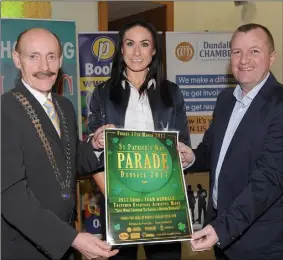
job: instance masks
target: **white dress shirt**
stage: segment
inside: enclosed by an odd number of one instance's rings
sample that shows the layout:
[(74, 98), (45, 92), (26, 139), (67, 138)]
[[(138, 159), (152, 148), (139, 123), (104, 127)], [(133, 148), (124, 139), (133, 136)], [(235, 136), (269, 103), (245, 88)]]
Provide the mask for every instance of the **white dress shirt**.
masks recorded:
[[(52, 96), (50, 91), (46, 97), (43, 93), (42, 93), (32, 88), (22, 79), (22, 82), (24, 85), (37, 100), (41, 105), (45, 111), (48, 116), (47, 108), (44, 105), (45, 101), (46, 103), (47, 98), (51, 100), (52, 100)], [(100, 160), (100, 154), (103, 152), (95, 152), (97, 159)]]
[[(133, 86), (133, 84), (129, 81), (127, 81), (130, 87), (130, 95), (128, 105), (125, 116), (124, 128), (136, 130), (146, 130), (153, 131), (154, 129), (154, 125), (152, 113), (147, 93), (143, 93), (141, 96), (139, 93), (139, 89)], [(155, 79), (151, 79), (148, 83), (148, 88), (152, 87), (156, 88), (156, 83)], [(123, 80), (122, 83), (123, 88), (125, 88), (126, 84), (126, 80)]]
[(224, 159), (229, 146), (234, 135), (241, 121), (248, 109), (253, 100), (265, 83), (270, 73), (268, 73), (264, 80), (256, 86), (249, 92), (245, 96), (239, 84), (237, 85), (233, 93), (236, 99), (236, 102), (232, 113), (229, 122), (223, 141), (219, 156), (219, 157), (215, 173), (215, 179), (212, 196), (214, 209), (217, 209), (218, 187), (218, 182), (219, 176)]
[(50, 91), (46, 97), (43, 93), (42, 93), (36, 90), (31, 87), (22, 79), (22, 82), (24, 85), (29, 91), (37, 100), (41, 105), (47, 114), (48, 116), (48, 113), (46, 107), (44, 105), (45, 101), (46, 103), (47, 98), (51, 100), (52, 100), (52, 96)]

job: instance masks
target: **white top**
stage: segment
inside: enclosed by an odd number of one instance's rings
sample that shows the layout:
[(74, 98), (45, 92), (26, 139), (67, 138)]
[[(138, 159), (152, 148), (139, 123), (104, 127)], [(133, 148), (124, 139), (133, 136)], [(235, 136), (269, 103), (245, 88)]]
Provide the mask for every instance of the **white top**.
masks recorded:
[(24, 85), (29, 91), (37, 100), (41, 105), (47, 114), (48, 116), (47, 109), (44, 105), (45, 101), (46, 103), (47, 98), (51, 100), (52, 100), (52, 96), (50, 91), (47, 96), (47, 97), (42, 93), (36, 90), (31, 87), (22, 79), (22, 82)]
[(245, 96), (239, 84), (237, 85), (233, 93), (236, 99), (236, 102), (232, 113), (229, 122), (223, 141), (219, 156), (215, 174), (215, 179), (212, 196), (213, 200), (213, 205), (215, 209), (217, 209), (218, 187), (218, 182), (219, 176), (224, 159), (232, 139), (241, 121), (248, 109), (253, 100), (265, 83), (270, 73), (268, 73), (264, 80), (255, 87), (249, 92)]
[[(125, 120), (124, 127), (130, 129), (142, 130), (146, 130), (153, 131), (154, 129), (154, 125), (152, 113), (147, 93), (143, 93), (142, 95), (139, 94), (139, 90), (130, 83), (132, 82), (127, 81), (129, 83), (130, 89), (130, 95), (128, 105), (125, 116)], [(148, 88), (149, 88), (153, 85), (154, 89), (156, 85), (156, 80), (152, 79), (148, 82)], [(123, 88), (125, 88), (126, 81), (124, 79), (122, 83)]]

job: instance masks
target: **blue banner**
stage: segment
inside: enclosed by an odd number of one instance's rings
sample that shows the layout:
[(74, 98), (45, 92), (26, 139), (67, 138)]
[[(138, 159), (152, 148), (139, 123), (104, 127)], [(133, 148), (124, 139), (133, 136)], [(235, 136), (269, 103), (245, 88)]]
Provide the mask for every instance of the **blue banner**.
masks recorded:
[(87, 126), (87, 118), (89, 110), (89, 102), (93, 91), (96, 86), (101, 83), (109, 79), (111, 71), (112, 66), (112, 62), (115, 52), (118, 32), (96, 32), (92, 33), (79, 33), (78, 37), (79, 51), (80, 77), (81, 104), (82, 112), (82, 131), (83, 139), (85, 140), (88, 133)]
[(63, 95), (69, 99), (73, 103), (75, 110), (78, 116), (78, 101), (77, 78), (77, 72), (76, 41), (76, 31), (75, 22), (71, 21), (58, 21), (50, 20), (28, 19), (8, 19), (2, 18), (1, 23), (1, 94), (15, 87), (15, 83), (19, 75), (19, 71), (15, 66), (12, 59), (12, 52), (14, 49), (18, 35), (22, 32), (30, 28), (40, 27), (41, 28), (45, 28), (56, 34), (62, 43), (64, 57), (61, 72), (60, 72), (53, 91)]
[(224, 85), (224, 86), (237, 84), (236, 80), (232, 74), (215, 74), (211, 75), (176, 75), (176, 84), (184, 86), (187, 85), (199, 86), (208, 85)]
[[(97, 85), (109, 79), (112, 66), (112, 62), (115, 52), (118, 33), (116, 32), (95, 32), (91, 33), (79, 33), (78, 36), (79, 54), (80, 76), (80, 82), (82, 118), (82, 137), (84, 141), (88, 133), (88, 124), (87, 119), (89, 111), (89, 102), (94, 89)], [(103, 196), (96, 187), (93, 187), (93, 190), (85, 193), (84, 198), (85, 211), (84, 222), (84, 226), (86, 231), (101, 237), (105, 236), (105, 201)], [(90, 181), (86, 180), (84, 183), (84, 187), (91, 185)], [(94, 183), (91, 184), (95, 186)]]

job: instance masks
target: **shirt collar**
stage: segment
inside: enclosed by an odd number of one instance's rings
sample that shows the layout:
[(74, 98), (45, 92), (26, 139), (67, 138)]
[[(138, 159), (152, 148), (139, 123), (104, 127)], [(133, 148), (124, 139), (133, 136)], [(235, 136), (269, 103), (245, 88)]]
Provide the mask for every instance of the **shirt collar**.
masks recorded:
[(47, 98), (48, 98), (52, 100), (52, 96), (50, 91), (47, 96), (47, 97), (44, 94), (36, 90), (31, 87), (22, 79), (22, 82), (24, 85), (31, 93), (37, 100), (37, 101), (43, 106), (46, 101)]
[(250, 104), (255, 97), (263, 86), (267, 80), (270, 74), (270, 72), (268, 72), (267, 76), (256, 86), (244, 96), (244, 94), (242, 88), (241, 89), (240, 85), (237, 85), (233, 93), (234, 96), (238, 102), (242, 103), (244, 107)]
[[(123, 75), (125, 79), (123, 79), (121, 83), (123, 88), (125, 89), (126, 85), (126, 82), (128, 82), (130, 86), (134, 87), (133, 86), (133, 85), (128, 79), (125, 71), (124, 70)], [(156, 86), (156, 80), (153, 78), (149, 80), (147, 87), (147, 89), (151, 89), (150, 88), (152, 85), (155, 90)]]

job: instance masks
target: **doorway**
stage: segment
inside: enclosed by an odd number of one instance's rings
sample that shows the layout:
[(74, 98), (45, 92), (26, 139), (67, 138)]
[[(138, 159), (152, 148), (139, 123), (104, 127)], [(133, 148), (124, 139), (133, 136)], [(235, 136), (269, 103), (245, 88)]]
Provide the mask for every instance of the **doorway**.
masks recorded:
[(113, 30), (117, 31), (122, 24), (130, 20), (139, 19), (144, 19), (150, 22), (155, 26), (158, 31), (174, 31), (174, 1), (98, 1), (98, 27), (99, 31), (113, 31)]
[(98, 27), (99, 31), (119, 31), (122, 26), (126, 23), (133, 20), (145, 20), (153, 24), (157, 31), (162, 33), (162, 40), (161, 40), (163, 56), (163, 68), (166, 73), (166, 31), (174, 31), (174, 1), (98, 1)]

